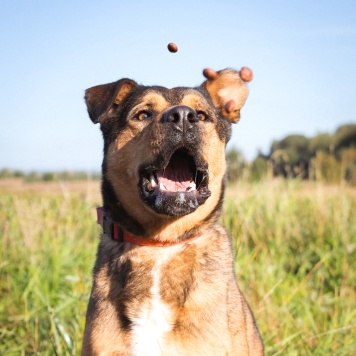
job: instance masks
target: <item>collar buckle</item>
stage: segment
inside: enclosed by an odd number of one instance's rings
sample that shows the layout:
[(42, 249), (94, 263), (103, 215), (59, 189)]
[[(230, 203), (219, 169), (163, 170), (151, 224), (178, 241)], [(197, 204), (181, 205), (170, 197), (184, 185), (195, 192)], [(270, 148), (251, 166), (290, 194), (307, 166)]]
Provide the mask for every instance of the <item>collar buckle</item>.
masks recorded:
[(104, 234), (108, 235), (110, 238), (114, 238), (114, 232), (113, 223), (111, 219), (106, 215), (104, 215), (103, 224), (103, 230)]
[(122, 242), (123, 240), (123, 235), (122, 231), (117, 224), (114, 223), (110, 217), (106, 215), (103, 208), (99, 207), (98, 209), (97, 207), (97, 223), (102, 226), (103, 230), (103, 233), (107, 235), (111, 238)]

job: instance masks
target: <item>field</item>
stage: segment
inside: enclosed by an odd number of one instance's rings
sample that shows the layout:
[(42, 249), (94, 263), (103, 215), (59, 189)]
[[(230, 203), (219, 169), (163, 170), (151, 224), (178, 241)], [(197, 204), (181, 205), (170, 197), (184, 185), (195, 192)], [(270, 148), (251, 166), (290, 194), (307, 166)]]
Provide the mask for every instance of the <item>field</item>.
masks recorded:
[[(256, 184), (238, 183), (228, 188), (222, 222), (231, 231), (236, 253), (236, 271), (240, 285), (251, 305), (264, 340), (267, 355), (356, 355), (356, 189), (339, 186), (328, 186), (315, 183), (275, 180)], [(100, 204), (99, 181), (25, 184), (18, 180), (1, 180), (0, 188), (0, 355), (79, 355), (86, 307), (91, 287), (91, 274), (100, 229), (95, 222), (95, 207)]]

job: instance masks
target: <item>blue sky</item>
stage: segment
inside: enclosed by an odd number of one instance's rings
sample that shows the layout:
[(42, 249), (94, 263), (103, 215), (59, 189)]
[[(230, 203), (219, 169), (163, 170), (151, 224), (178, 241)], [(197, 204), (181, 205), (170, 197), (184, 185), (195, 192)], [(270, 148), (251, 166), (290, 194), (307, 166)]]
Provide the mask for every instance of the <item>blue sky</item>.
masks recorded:
[[(249, 160), (260, 150), (267, 152), (273, 139), (280, 139), (290, 133), (300, 133), (310, 136), (320, 132), (333, 132), (340, 124), (356, 122), (356, 1), (232, 1), (134, 1), (20, 1), (14, 0), (0, 2), (0, 104), (0, 150), (0, 167), (29, 170), (99, 170), (102, 157), (102, 140), (98, 125), (93, 125), (88, 117), (83, 99), (84, 90), (89, 87), (127, 77), (146, 85), (158, 84), (169, 87), (199, 85), (203, 80), (202, 71), (206, 66), (216, 69), (250, 67), (254, 72), (254, 80), (249, 84), (250, 95), (241, 113), (243, 118), (234, 128), (230, 146), (237, 146)], [(166, 47), (169, 42), (177, 43), (179, 50), (176, 54), (169, 53)]]

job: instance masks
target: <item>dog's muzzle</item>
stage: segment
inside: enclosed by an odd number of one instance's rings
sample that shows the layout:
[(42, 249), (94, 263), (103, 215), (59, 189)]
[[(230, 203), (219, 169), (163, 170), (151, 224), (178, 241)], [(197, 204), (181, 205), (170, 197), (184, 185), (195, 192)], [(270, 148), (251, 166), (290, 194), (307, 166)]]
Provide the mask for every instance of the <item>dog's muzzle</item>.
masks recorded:
[(211, 194), (208, 188), (209, 178), (208, 169), (208, 165), (203, 159), (199, 149), (200, 144), (199, 119), (196, 111), (187, 106), (173, 106), (163, 114), (160, 124), (160, 135), (161, 141), (160, 152), (156, 157), (156, 161), (149, 165), (142, 166), (140, 170), (140, 182), (139, 184), (141, 196), (146, 204), (150, 206), (156, 213), (174, 216), (181, 216), (186, 215), (196, 210), (199, 205), (203, 204)]
[(140, 186), (142, 199), (157, 213), (174, 216), (181, 216), (186, 215), (196, 210), (198, 206), (204, 203), (211, 194), (208, 188), (208, 171), (206, 168), (198, 167), (195, 162), (194, 157), (190, 152), (183, 148), (175, 151), (167, 163), (162, 169), (155, 166), (144, 167), (141, 171), (141, 182)]

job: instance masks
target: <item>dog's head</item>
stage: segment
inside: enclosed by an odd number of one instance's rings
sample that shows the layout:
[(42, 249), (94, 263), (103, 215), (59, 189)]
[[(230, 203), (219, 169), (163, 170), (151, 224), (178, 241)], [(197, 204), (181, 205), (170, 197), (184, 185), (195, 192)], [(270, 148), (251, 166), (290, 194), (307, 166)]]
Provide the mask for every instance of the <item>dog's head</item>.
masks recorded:
[[(131, 229), (141, 225), (154, 225), (159, 221), (169, 222), (188, 215), (194, 215), (194, 220), (204, 220), (221, 204), (225, 170), (225, 146), (230, 137), (232, 123), (236, 123), (240, 117), (240, 110), (248, 95), (247, 87), (237, 71), (230, 69), (219, 71), (216, 78), (203, 82), (200, 87), (192, 88), (181, 87), (170, 89), (157, 86), (142, 86), (129, 79), (122, 79), (113, 83), (93, 87), (86, 90), (85, 98), (90, 118), (95, 123), (100, 123), (104, 139), (104, 153), (102, 190), (105, 208), (115, 218), (116, 210), (120, 210), (121, 215), (131, 219)], [(233, 100), (233, 108), (227, 104)]]

